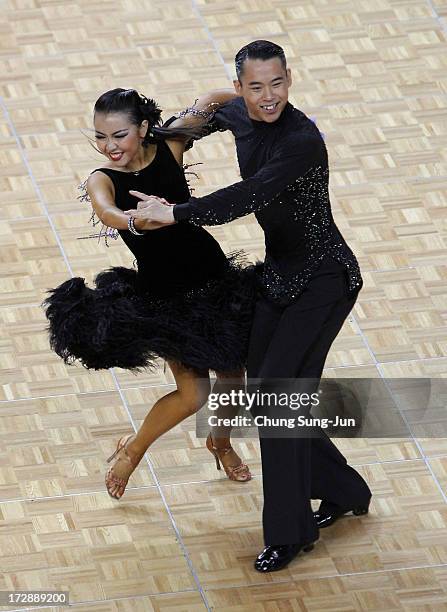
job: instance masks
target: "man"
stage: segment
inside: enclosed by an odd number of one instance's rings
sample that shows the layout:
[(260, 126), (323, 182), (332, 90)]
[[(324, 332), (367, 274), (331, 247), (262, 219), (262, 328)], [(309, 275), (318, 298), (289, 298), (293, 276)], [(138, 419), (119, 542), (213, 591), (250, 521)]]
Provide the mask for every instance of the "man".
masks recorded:
[[(320, 379), (328, 351), (355, 302), (363, 283), (357, 261), (333, 221), (328, 194), (329, 177), (327, 152), (322, 136), (313, 122), (287, 101), (292, 79), (282, 47), (267, 41), (255, 41), (242, 48), (236, 55), (236, 98), (218, 110), (209, 125), (208, 131), (230, 129), (235, 138), (242, 181), (201, 198), (191, 197), (188, 202), (171, 206), (138, 192), (130, 192), (141, 199), (137, 210), (127, 212), (132, 216), (163, 224), (185, 221), (199, 225), (218, 225), (253, 212), (265, 233), (266, 254), (261, 284), (263, 293), (257, 302), (250, 343), (247, 374), (249, 379), (269, 380), (283, 378)], [(257, 571), (268, 572), (283, 568), (302, 550), (312, 550), (319, 528), (328, 526), (348, 511), (360, 515), (368, 512), (371, 493), (365, 481), (348, 463), (327, 436), (320, 429), (319, 438), (260, 437), (263, 474), (264, 499), (263, 522), (265, 547), (254, 563)], [(319, 511), (312, 513), (310, 499), (322, 499)]]

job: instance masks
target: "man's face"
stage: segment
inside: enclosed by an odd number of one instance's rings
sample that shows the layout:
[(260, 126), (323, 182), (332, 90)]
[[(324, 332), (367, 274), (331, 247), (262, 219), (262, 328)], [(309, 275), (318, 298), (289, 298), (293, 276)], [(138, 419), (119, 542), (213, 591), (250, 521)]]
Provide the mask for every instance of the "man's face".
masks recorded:
[(243, 63), (240, 81), (235, 79), (234, 84), (236, 92), (243, 97), (248, 111), (248, 115), (252, 119), (271, 123), (277, 120), (281, 114), (288, 101), (288, 91), (292, 82), (290, 69), (285, 70), (279, 58), (275, 57), (267, 60), (255, 59), (248, 59)]

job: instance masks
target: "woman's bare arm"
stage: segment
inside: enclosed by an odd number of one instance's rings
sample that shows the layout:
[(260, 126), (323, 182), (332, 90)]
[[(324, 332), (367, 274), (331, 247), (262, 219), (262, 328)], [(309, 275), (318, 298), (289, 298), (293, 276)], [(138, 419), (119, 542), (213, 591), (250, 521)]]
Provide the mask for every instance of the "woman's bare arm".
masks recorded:
[[(189, 127), (199, 127), (207, 123), (212, 114), (220, 107), (238, 96), (233, 89), (217, 89), (204, 94), (198, 98), (192, 106), (177, 114), (180, 115), (166, 127), (169, 129), (182, 128)], [(175, 158), (181, 166), (183, 162), (183, 156), (186, 144), (186, 140), (176, 138), (167, 141)]]
[(207, 122), (208, 118), (221, 106), (229, 102), (233, 99), (238, 96), (233, 89), (216, 89), (204, 94), (198, 98), (192, 106), (177, 114), (180, 116), (168, 126), (168, 128), (189, 127), (193, 127), (200, 126)]
[[(89, 195), (93, 209), (97, 216), (104, 225), (113, 228), (121, 230), (128, 229), (128, 222), (129, 216), (124, 214), (116, 205), (115, 200), (114, 186), (110, 178), (102, 172), (95, 172), (89, 176), (87, 183), (87, 191)], [(160, 225), (156, 224), (151, 225), (141, 219), (135, 219), (134, 226), (136, 230), (153, 229)]]

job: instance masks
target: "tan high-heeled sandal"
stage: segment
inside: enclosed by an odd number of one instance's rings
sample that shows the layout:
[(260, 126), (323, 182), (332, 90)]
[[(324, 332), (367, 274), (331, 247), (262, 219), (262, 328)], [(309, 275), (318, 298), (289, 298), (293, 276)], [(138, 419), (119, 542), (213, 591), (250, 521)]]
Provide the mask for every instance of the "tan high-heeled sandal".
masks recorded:
[(211, 432), (206, 439), (206, 445), (208, 449), (215, 457), (217, 471), (221, 469), (221, 463), (229, 479), (235, 481), (244, 482), (248, 482), (252, 477), (248, 466), (241, 461), (240, 465), (234, 467), (230, 466), (226, 467), (223, 463), (218, 454), (227, 455), (232, 449), (231, 445), (224, 448), (218, 448), (213, 443)]
[[(114, 466), (111, 466), (108, 470), (105, 477), (105, 483), (108, 494), (115, 499), (120, 499), (124, 493), (131, 474), (125, 479), (117, 477), (113, 472)], [(138, 466), (139, 461), (135, 462), (128, 454), (126, 447), (129, 441), (135, 434), (130, 434), (120, 438), (117, 444), (117, 447), (113, 454), (106, 460), (108, 464), (122, 451), (124, 452), (117, 459), (117, 461), (127, 461), (133, 469), (132, 471)], [(123, 491), (118, 495), (112, 495), (111, 490), (117, 486)]]

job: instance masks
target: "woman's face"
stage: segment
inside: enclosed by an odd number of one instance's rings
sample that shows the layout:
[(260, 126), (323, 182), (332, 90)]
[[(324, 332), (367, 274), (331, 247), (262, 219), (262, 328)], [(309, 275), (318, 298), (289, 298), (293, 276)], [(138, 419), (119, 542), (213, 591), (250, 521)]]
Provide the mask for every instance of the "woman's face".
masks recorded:
[(141, 143), (146, 133), (148, 125), (147, 119), (143, 121), (140, 127), (131, 123), (127, 114), (119, 112), (113, 112), (111, 113), (95, 113), (94, 118), (94, 123), (96, 144), (99, 150), (110, 160), (117, 166), (125, 167), (141, 150)]

